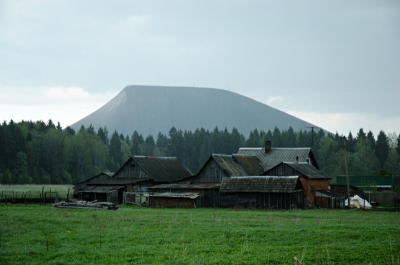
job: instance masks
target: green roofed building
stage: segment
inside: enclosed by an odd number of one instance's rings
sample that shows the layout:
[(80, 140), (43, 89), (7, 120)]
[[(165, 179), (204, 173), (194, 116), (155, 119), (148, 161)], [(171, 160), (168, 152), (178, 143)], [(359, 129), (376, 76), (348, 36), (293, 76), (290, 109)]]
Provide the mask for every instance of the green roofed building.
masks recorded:
[[(390, 189), (395, 186), (398, 185), (399, 179), (399, 177), (393, 176), (366, 176), (350, 175), (349, 178), (350, 185), (353, 186), (361, 188), (375, 188), (383, 190), (388, 189)], [(336, 180), (337, 184), (342, 185), (346, 185), (346, 176), (344, 175), (339, 175)]]

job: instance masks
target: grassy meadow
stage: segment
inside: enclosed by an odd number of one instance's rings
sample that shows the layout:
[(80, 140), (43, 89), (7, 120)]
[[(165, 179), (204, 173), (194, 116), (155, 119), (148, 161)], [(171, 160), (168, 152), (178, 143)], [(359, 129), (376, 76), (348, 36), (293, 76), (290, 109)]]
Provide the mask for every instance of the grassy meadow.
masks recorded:
[(73, 185), (69, 185), (41, 184), (23, 184), (19, 185), (15, 184), (11, 185), (4, 185), (0, 184), (0, 196), (7, 197), (15, 196), (16, 197), (26, 196), (29, 198), (39, 198), (42, 191), (47, 192), (57, 192), (60, 199), (65, 199), (67, 196), (69, 190), (70, 196), (72, 196), (73, 190)]
[(352, 210), (293, 210), (289, 211), (277, 210), (223, 209), (156, 209), (124, 206), (116, 211), (79, 209), (59, 209), (46, 205), (0, 204), (0, 264), (188, 264), (400, 264), (400, 214), (395, 212), (380, 212)]

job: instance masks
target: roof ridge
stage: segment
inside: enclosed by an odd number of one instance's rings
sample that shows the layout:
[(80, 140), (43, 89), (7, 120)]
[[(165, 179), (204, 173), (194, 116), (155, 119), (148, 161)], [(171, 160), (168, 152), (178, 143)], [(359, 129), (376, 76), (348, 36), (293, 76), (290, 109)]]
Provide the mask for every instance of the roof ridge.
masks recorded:
[(258, 178), (262, 179), (277, 178), (287, 179), (290, 178), (298, 178), (300, 177), (296, 175), (286, 176), (265, 176), (259, 175), (261, 176), (233, 176), (229, 178), (234, 179), (232, 178), (237, 179), (243, 178), (242, 179)]

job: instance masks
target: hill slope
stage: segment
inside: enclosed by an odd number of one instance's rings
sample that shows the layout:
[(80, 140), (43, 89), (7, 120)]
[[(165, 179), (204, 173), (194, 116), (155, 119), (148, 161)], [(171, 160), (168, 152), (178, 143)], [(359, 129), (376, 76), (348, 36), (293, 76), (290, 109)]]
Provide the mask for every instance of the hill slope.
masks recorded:
[(155, 136), (160, 132), (167, 133), (172, 126), (184, 130), (193, 130), (197, 128), (205, 128), (212, 129), (217, 126), (221, 129), (226, 127), (230, 130), (234, 127), (246, 135), (255, 128), (264, 130), (278, 128), (287, 130), (290, 126), (297, 130), (305, 130), (311, 124), (288, 114), (244, 96), (226, 90), (208, 88), (188, 87), (142, 86), (127, 86), (118, 95), (96, 111), (72, 125), (76, 130), (82, 125), (87, 126), (91, 124), (96, 128), (103, 126), (107, 127), (110, 132), (114, 130), (129, 135), (135, 130), (144, 135), (151, 134)]

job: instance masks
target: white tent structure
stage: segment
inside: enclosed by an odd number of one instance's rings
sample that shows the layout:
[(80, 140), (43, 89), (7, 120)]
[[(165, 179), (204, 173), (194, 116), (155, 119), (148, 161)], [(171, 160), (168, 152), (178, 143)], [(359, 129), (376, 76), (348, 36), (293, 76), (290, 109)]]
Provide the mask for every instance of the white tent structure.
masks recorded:
[[(366, 200), (357, 195), (350, 197), (350, 208), (359, 208), (370, 209), (372, 207), (370, 203)], [(348, 205), (348, 201), (346, 198), (345, 203), (346, 208)]]

